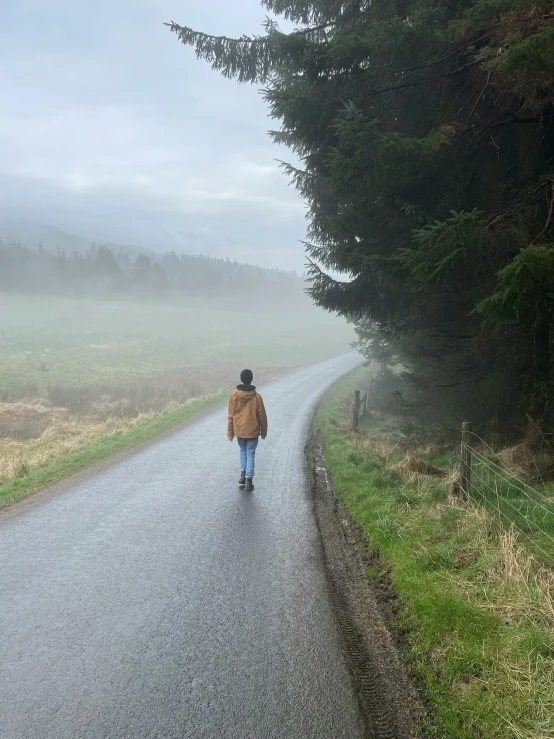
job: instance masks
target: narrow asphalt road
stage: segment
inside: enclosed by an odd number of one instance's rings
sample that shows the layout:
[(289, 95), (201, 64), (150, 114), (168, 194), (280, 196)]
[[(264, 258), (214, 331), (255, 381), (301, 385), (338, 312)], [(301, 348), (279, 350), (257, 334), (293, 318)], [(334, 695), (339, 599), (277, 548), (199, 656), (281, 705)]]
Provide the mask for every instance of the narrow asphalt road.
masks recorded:
[(309, 368), (261, 388), (269, 418), (269, 436), (259, 447), (254, 493), (248, 494), (238, 488), (238, 447), (226, 441), (225, 411), (220, 410), (108, 468), (49, 501), (0, 524), (0, 739), (245, 739), (280, 738), (355, 739), (362, 735), (357, 705), (330, 600), (305, 469), (304, 448), (310, 416), (320, 395), (336, 379), (358, 363), (357, 357), (347, 356)]

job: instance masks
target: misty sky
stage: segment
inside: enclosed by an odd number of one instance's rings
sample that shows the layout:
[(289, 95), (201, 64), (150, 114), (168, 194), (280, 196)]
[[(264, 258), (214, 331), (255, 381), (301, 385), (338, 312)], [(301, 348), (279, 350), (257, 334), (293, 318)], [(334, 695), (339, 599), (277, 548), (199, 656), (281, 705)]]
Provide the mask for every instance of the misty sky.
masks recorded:
[(278, 124), (268, 119), (265, 106), (255, 88), (224, 79), (196, 58), (192, 49), (183, 47), (162, 23), (171, 20), (216, 34), (260, 33), (265, 13), (257, 0), (14, 0), (3, 3), (0, 12), (0, 64), (2, 68), (0, 126), (0, 215), (48, 223), (77, 234), (112, 241), (227, 256), (264, 265), (302, 269), (305, 260), (299, 240), (305, 236), (305, 209), (276, 163), (276, 158), (292, 159), (289, 152), (275, 147), (265, 132)]

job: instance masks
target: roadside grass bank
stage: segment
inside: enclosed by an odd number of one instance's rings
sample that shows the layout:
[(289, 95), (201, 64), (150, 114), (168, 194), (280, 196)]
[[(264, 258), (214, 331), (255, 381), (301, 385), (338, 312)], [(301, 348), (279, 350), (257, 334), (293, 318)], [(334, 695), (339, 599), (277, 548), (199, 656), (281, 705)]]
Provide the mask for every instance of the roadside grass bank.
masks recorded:
[[(141, 414), (134, 418), (111, 418), (95, 424), (87, 423), (60, 424), (59, 435), (54, 427), (49, 427), (41, 437), (26, 445), (19, 443), (19, 452), (9, 457), (5, 449), (0, 448), (0, 460), (3, 466), (4, 482), (0, 476), (0, 508), (18, 501), (117, 453), (149, 440), (180, 425), (197, 415), (223, 404), (227, 396), (225, 390), (204, 397), (192, 398), (180, 405), (171, 407), (162, 412)], [(11, 460), (11, 469), (7, 469)]]
[(448, 456), (430, 445), (412, 448), (393, 417), (375, 413), (361, 424), (359, 432), (349, 431), (352, 390), (367, 386), (368, 369), (359, 369), (337, 384), (326, 397), (314, 421), (325, 443), (325, 461), (333, 479), (335, 491), (367, 538), (370, 555), (367, 576), (377, 585), (387, 579), (397, 594), (391, 618), (406, 647), (406, 657), (428, 710), (423, 729), (427, 736), (466, 739), (480, 737), (534, 739), (554, 737), (554, 574), (531, 558), (519, 542), (516, 533), (501, 526), (491, 510), (450, 497), (451, 470)]

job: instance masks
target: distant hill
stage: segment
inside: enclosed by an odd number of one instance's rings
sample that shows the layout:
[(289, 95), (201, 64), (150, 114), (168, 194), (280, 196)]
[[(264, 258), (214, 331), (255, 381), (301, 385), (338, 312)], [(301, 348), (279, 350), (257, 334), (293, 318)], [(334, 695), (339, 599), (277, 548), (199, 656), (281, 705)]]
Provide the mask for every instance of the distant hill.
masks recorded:
[[(88, 238), (65, 232), (57, 227), (42, 223), (12, 219), (0, 217), (0, 239), (7, 241), (17, 241), (28, 247), (36, 247), (40, 242), (49, 251), (63, 250), (68, 253), (76, 252), (86, 254), (90, 249), (94, 239)], [(115, 253), (123, 249), (132, 259), (141, 254), (155, 255), (152, 251), (138, 246), (107, 243), (101, 240), (96, 240), (97, 245), (101, 243)]]
[(278, 304), (287, 310), (310, 303), (304, 292), (304, 280), (297, 273), (243, 263), (233, 260), (168, 251), (160, 253), (137, 247), (92, 242), (92, 240), (70, 234), (55, 227), (3, 218), (0, 222), (0, 291), (96, 297), (140, 298), (172, 301), (190, 298), (207, 299), (211, 302), (236, 298), (243, 301), (246, 295), (249, 303)]

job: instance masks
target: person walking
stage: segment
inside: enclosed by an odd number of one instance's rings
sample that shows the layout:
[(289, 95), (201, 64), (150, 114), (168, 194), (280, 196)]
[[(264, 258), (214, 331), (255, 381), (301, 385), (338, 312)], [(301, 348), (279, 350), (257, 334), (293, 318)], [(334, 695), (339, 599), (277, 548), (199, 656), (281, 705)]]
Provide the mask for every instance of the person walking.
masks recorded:
[(253, 375), (251, 369), (244, 369), (240, 376), (241, 382), (230, 396), (229, 403), (227, 436), (231, 443), (236, 436), (239, 445), (241, 472), (239, 482), (240, 486), (246, 485), (246, 490), (251, 492), (254, 488), (253, 481), (255, 465), (255, 456), (259, 438), (266, 439), (268, 426), (267, 416), (262, 397), (256, 392), (256, 388), (252, 385)]

